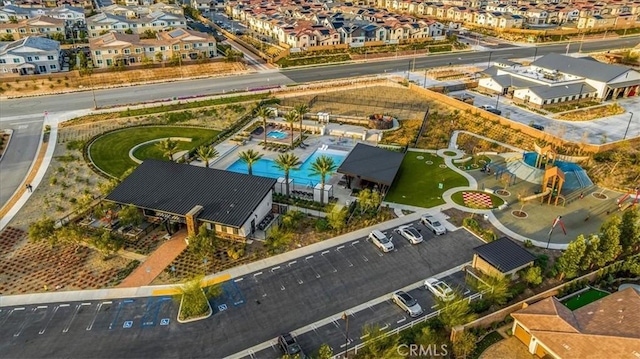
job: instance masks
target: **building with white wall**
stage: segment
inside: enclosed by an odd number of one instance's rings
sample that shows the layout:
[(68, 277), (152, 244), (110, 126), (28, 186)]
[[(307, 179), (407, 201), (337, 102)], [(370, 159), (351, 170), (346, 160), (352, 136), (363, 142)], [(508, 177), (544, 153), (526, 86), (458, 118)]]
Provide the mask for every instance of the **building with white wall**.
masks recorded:
[(60, 46), (59, 42), (41, 37), (26, 37), (19, 40), (7, 43), (0, 43), (0, 75), (7, 74), (18, 74), (22, 75), (45, 74), (59, 72), (61, 68)]

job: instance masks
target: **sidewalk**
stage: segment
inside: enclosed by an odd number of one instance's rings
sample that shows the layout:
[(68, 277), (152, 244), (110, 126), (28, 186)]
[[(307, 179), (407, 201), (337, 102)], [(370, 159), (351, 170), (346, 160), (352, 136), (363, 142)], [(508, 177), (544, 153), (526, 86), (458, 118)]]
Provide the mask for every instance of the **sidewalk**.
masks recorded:
[(171, 262), (185, 250), (187, 246), (185, 239), (188, 234), (183, 230), (173, 235), (172, 238), (164, 243), (158, 248), (128, 276), (123, 281), (117, 288), (137, 287), (149, 285)]

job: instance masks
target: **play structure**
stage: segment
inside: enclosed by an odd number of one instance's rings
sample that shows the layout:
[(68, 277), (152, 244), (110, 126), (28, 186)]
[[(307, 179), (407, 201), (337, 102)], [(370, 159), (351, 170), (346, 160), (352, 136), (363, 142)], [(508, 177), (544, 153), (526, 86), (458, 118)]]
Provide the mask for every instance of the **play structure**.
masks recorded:
[(519, 199), (524, 202), (540, 198), (543, 204), (546, 198), (548, 205), (554, 200), (554, 205), (558, 206), (558, 201), (562, 200), (564, 206), (565, 198), (560, 193), (565, 181), (565, 174), (559, 167), (550, 167), (545, 170), (542, 183), (542, 189), (540, 192), (533, 195)]
[[(624, 211), (628, 209), (636, 206), (639, 200), (640, 196), (640, 186), (630, 190), (624, 195), (620, 198), (616, 200), (617, 206), (620, 211)], [(635, 195), (633, 197), (632, 195), (635, 191)]]

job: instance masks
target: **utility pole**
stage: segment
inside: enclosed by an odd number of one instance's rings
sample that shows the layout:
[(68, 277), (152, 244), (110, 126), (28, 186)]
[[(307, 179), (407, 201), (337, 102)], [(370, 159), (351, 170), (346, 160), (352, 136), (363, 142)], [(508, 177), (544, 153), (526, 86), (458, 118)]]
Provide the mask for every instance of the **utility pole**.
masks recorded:
[(625, 133), (623, 137), (623, 140), (625, 140), (628, 133), (631, 122), (634, 115), (634, 113), (633, 112), (629, 112), (631, 115), (629, 119), (628, 125), (626, 129)]
[(347, 358), (348, 358), (348, 354), (349, 336), (349, 318), (346, 312), (344, 313), (343, 314), (342, 319), (345, 320), (345, 353), (344, 357)]
[(581, 43), (580, 41), (580, 46), (578, 52), (579, 53), (581, 53), (582, 47), (584, 40), (585, 33), (583, 33), (582, 36)]

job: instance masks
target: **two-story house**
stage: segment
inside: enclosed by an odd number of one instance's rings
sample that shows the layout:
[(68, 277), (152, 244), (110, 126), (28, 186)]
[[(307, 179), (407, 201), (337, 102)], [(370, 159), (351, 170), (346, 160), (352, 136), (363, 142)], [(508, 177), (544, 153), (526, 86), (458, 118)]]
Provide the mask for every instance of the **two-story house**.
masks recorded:
[(60, 71), (61, 67), (60, 46), (59, 42), (41, 37), (34, 37), (28, 36), (12, 42), (0, 45), (0, 75), (10, 73), (23, 75), (44, 74), (56, 72)]

